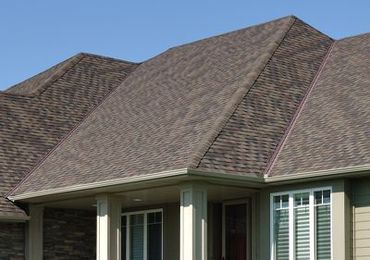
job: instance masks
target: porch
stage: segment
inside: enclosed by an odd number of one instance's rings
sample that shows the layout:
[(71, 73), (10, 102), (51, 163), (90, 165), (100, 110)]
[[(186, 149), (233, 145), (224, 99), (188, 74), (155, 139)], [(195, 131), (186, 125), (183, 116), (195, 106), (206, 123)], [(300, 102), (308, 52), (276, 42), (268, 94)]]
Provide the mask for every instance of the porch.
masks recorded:
[[(224, 259), (243, 260), (251, 259), (255, 251), (251, 237), (256, 230), (256, 217), (254, 207), (256, 206), (255, 195), (258, 189), (246, 187), (219, 185), (200, 181), (189, 182), (143, 189), (137, 189), (125, 191), (105, 192), (92, 196), (33, 204), (31, 208), (31, 219), (30, 224), (33, 241), (44, 241), (29, 248), (34, 254), (32, 259), (47, 259), (52, 258), (57, 246), (49, 241), (53, 236), (58, 236), (58, 232), (50, 227), (55, 227), (55, 222), (63, 222), (65, 226), (60, 228), (73, 243), (68, 233), (75, 232), (81, 235), (78, 247), (89, 252), (80, 252), (87, 260), (93, 256), (97, 259), (152, 260), (166, 260), (179, 259), (183, 260), (202, 259), (220, 260)], [(73, 217), (73, 211), (84, 212), (90, 212), (90, 220), (85, 219), (79, 220), (81, 215), (77, 214)], [(83, 246), (83, 241), (91, 245), (94, 239), (96, 250)], [(58, 212), (71, 212), (68, 216), (74, 220), (65, 219), (63, 214), (54, 214)], [(55, 247), (49, 250), (44, 246)], [(97, 219), (93, 223), (91, 217)], [(75, 226), (68, 226), (73, 222)], [(49, 215), (53, 215), (52, 221)], [(95, 235), (95, 239), (90, 238)]]

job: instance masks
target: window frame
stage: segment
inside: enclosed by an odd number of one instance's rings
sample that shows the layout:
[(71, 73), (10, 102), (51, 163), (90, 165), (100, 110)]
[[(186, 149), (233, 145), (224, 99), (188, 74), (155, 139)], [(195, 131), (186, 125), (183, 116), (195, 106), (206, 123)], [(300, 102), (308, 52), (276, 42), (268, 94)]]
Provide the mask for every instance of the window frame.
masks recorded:
[(321, 191), (330, 190), (330, 230), (331, 260), (333, 260), (333, 194), (333, 190), (332, 186), (324, 186), (326, 187), (309, 188), (305, 189), (289, 190), (280, 192), (276, 192), (270, 193), (270, 260), (276, 260), (275, 252), (274, 225), (274, 197), (284, 195), (288, 195), (288, 203), (289, 225), (289, 260), (295, 260), (295, 240), (294, 217), (294, 195), (301, 193), (309, 193), (309, 203), (310, 233), (310, 260), (317, 260), (316, 239), (315, 207), (316, 206), (314, 192)]
[[(135, 215), (140, 215), (140, 214), (144, 215), (143, 229), (143, 248), (144, 250), (143, 255), (143, 259), (146, 260), (148, 259), (148, 245), (147, 241), (148, 229), (148, 214), (152, 213), (156, 213), (160, 212), (161, 214), (161, 241), (162, 239), (161, 248), (161, 256), (162, 254), (161, 260), (165, 259), (164, 258), (164, 223), (163, 221), (164, 217), (163, 212), (163, 208), (160, 208), (156, 209), (152, 209), (136, 211), (125, 212), (121, 213), (121, 218), (125, 216), (126, 218), (126, 260), (129, 260), (130, 258), (130, 216)], [(122, 233), (122, 223), (120, 228), (121, 232), (119, 233)]]

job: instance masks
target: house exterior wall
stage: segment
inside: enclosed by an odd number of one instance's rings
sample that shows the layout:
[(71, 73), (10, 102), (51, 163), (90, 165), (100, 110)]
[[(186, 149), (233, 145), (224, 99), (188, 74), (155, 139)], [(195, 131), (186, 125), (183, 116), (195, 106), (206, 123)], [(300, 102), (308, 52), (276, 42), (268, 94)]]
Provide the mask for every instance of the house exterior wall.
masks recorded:
[(279, 186), (264, 189), (256, 196), (259, 206), (259, 212), (256, 213), (256, 218), (259, 231), (256, 237), (257, 243), (257, 259), (262, 260), (270, 260), (270, 197), (271, 193), (324, 187), (332, 187), (332, 226), (336, 228), (332, 228), (332, 250), (333, 254), (332, 259), (339, 260), (346, 260), (350, 259), (351, 245), (351, 208), (349, 182), (345, 180), (335, 180), (331, 181), (324, 181), (299, 184), (295, 184)]
[(179, 233), (180, 229), (180, 208), (179, 204), (162, 204), (158, 205), (155, 205), (143, 207), (125, 208), (123, 204), (123, 212), (132, 212), (145, 210), (158, 209), (163, 209), (163, 259), (168, 260), (179, 259), (180, 255), (180, 237)]
[[(123, 210), (130, 212), (153, 209), (163, 209), (163, 247), (164, 255), (163, 259), (168, 260), (179, 259), (180, 255), (180, 207), (178, 204), (166, 204), (162, 205), (159, 205), (147, 207), (129, 208)], [(208, 234), (208, 258), (218, 260), (222, 258), (222, 203), (213, 203), (209, 202), (208, 205), (208, 224), (207, 228)]]
[(51, 259), (56, 260), (67, 260), (96, 259), (96, 212), (94, 211), (67, 209), (63, 209), (45, 208), (44, 212), (43, 229), (43, 254), (45, 260)]
[(179, 205), (175, 204), (170, 204), (172, 205), (167, 205), (163, 206), (163, 230), (164, 232), (163, 237), (164, 241), (163, 242), (164, 260), (179, 259), (180, 255), (180, 238), (179, 234), (180, 226), (180, 210)]
[(353, 236), (352, 247), (353, 259), (355, 260), (370, 259), (370, 178), (365, 179), (352, 180), (352, 195), (353, 217)]
[(25, 223), (12, 223), (0, 222), (0, 259), (15, 260), (23, 260), (25, 257)]

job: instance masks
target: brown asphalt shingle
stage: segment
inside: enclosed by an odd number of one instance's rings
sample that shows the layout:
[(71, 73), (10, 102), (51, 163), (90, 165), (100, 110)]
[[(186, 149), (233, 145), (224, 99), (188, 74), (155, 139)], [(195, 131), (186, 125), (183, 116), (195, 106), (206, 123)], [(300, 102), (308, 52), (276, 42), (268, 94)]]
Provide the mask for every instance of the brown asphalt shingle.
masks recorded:
[(15, 86), (0, 94), (0, 215), (23, 214), (22, 210), (15, 206), (2, 196), (8, 192), (23, 178), (25, 173), (29, 172), (76, 124), (82, 120), (91, 109), (101, 102), (104, 97), (124, 80), (129, 73), (135, 69), (137, 65), (130, 63), (88, 54), (80, 54), (30, 79)]
[(297, 19), (290, 29), (261, 74), (250, 90), (243, 98), (239, 105), (219, 134), (210, 148), (200, 162), (199, 168), (211, 169), (214, 171), (244, 175), (259, 176), (263, 175), (270, 159), (274, 152), (307, 90), (314, 78), (332, 42), (331, 39)]
[(16, 195), (37, 191), (141, 175), (182, 168), (197, 168), (209, 171), (252, 176), (257, 178), (315, 170), (350, 166), (370, 163), (369, 123), (370, 113), (369, 35), (350, 38), (336, 42), (294, 17), (289, 17), (173, 48), (143, 63), (133, 72), (62, 143), (11, 192)]
[(271, 176), (301, 173), (370, 164), (370, 34), (357, 36), (336, 41), (325, 66), (296, 121), (270, 173)]
[(70, 137), (58, 147), (53, 152), (16, 190), (15, 194), (68, 186), (75, 184), (84, 184), (136, 175), (140, 175), (167, 170), (197, 166), (206, 149), (213, 140), (215, 132), (233, 110), (248, 91), (295, 20), (292, 16), (275, 21), (173, 48), (154, 58), (141, 64), (73, 133)]

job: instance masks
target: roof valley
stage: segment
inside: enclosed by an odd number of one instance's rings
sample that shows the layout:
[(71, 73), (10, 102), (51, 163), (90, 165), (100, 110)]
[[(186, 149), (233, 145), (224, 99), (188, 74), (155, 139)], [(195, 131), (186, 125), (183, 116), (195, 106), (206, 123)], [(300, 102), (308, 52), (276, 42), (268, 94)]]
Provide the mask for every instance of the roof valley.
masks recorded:
[(268, 165), (266, 168), (264, 175), (265, 178), (270, 176), (271, 171), (280, 153), (289, 137), (289, 136), (297, 121), (306, 103), (320, 76), (331, 54), (333, 49), (336, 42), (337, 41), (333, 41), (327, 53), (323, 59), (319, 69), (318, 70), (312, 82), (295, 113), (292, 119), (286, 129), (283, 137), (282, 137), (273, 154), (269, 161)]
[(3, 196), (24, 182), (36, 165), (40, 164), (48, 152), (53, 149), (60, 139), (92, 108), (111, 90), (116, 88), (136, 66), (134, 63), (84, 53), (80, 53), (27, 80), (15, 85), (11, 92), (0, 92), (0, 111), (1, 119), (0, 124), (2, 130), (0, 136), (0, 176), (3, 181), (0, 186), (0, 215), (6, 214), (15, 215), (24, 215), (23, 210), (14, 205)]
[[(63, 136), (61, 138), (56, 145), (43, 156), (40, 159), (31, 169), (31, 170), (24, 175), (20, 182), (9, 191), (5, 196), (6, 198), (20, 187), (45, 160), (60, 146), (62, 145), (64, 141), (68, 139), (79, 126), (83, 124), (83, 122), (107, 100), (109, 96), (111, 96), (115, 91), (122, 83), (124, 81), (141, 65), (130, 62), (124, 62), (130, 63), (133, 68), (130, 69), (130, 73), (123, 79), (121, 83), (114, 87), (106, 93), (102, 97), (98, 104), (92, 107), (83, 117), (80, 121), (79, 121)], [(76, 56), (82, 56), (77, 63), (73, 64), (71, 67), (75, 66), (78, 62), (82, 60), (86, 56), (90, 54), (82, 53)], [(111, 59), (116, 62), (121, 62), (120, 60), (116, 60), (108, 57), (103, 57), (96, 55), (90, 55), (93, 57), (98, 58)], [(63, 74), (64, 74), (69, 70), (67, 69)]]
[[(218, 135), (200, 162), (197, 168), (206, 168), (225, 173), (232, 173), (259, 177), (263, 177), (267, 167), (273, 157), (273, 153), (287, 128), (293, 115), (310, 85), (331, 45), (331, 39), (298, 19), (296, 19), (291, 27), (272, 56), (248, 93), (240, 101), (238, 107)], [(264, 118), (265, 125), (261, 126), (260, 117)], [(260, 103), (254, 103), (256, 99)], [(256, 132), (260, 132), (258, 138)]]

